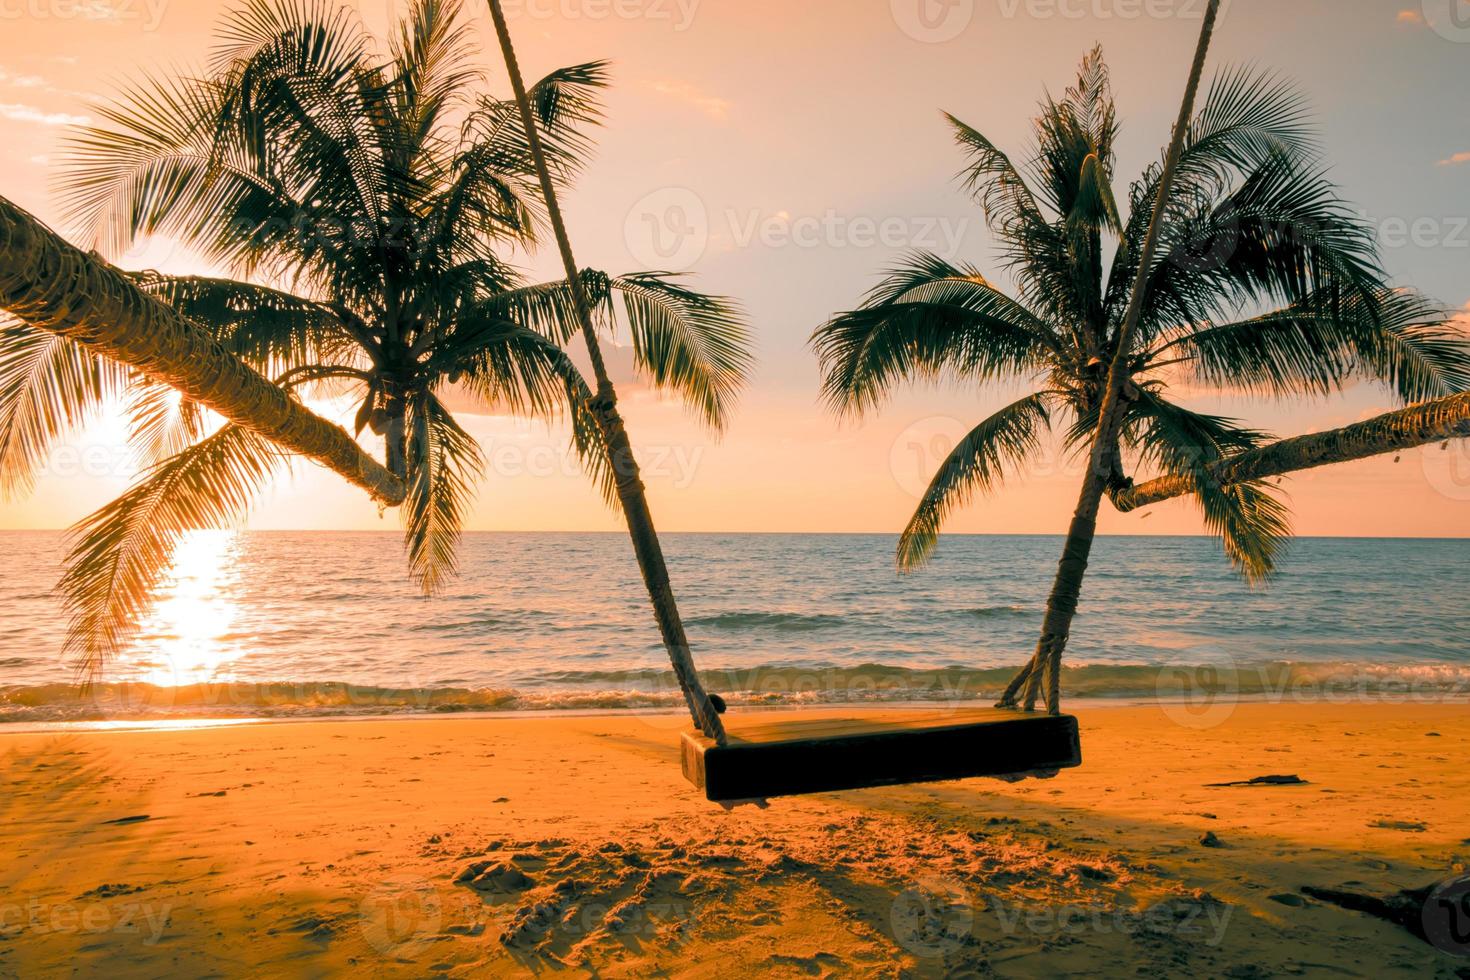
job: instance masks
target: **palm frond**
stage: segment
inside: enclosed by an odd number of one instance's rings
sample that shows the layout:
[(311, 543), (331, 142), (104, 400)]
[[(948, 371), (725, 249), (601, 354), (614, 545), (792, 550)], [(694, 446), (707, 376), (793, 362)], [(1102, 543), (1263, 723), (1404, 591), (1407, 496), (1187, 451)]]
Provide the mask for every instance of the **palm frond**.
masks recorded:
[[(550, 282), (530, 284), (497, 292), (482, 301), (478, 315), (502, 319), (535, 331), (557, 344), (565, 345), (575, 337), (580, 329), (576, 310), (565, 279)], [(610, 328), (605, 303), (593, 307), (594, 326), (600, 332)], [(593, 287), (605, 285), (584, 274), (584, 285), (590, 294)]]
[(931, 557), (944, 521), (953, 510), (966, 505), (977, 493), (988, 493), (1002, 481), (1006, 468), (1020, 468), (1039, 447), (1039, 437), (1051, 424), (1044, 394), (1032, 394), (998, 411), (968, 433), (941, 464), (899, 540), (897, 551), (898, 568), (902, 571), (912, 571), (923, 565)]
[[(608, 85), (608, 62), (596, 61), (556, 69), (527, 89), (543, 147), (554, 178), (560, 183), (566, 183), (577, 175), (589, 160), (593, 143), (588, 130), (600, 124), (602, 116), (601, 90)], [(515, 102), (485, 96), (465, 123), (464, 138), (478, 161), (500, 173), (522, 179), (533, 178), (534, 170), (527, 136)]]
[(401, 510), (410, 572), (425, 595), (435, 595), (456, 572), (464, 517), (473, 499), (477, 478), (486, 465), (479, 446), (433, 395), (425, 395), (413, 404), (410, 414), (407, 496)]
[(1225, 68), (1216, 73), (1187, 133), (1179, 167), (1187, 179), (1249, 173), (1276, 155), (1286, 155), (1304, 164), (1318, 155), (1317, 133), (1310, 116), (1309, 104), (1296, 83), (1278, 73), (1246, 65)]
[(383, 84), (368, 60), (370, 41), (350, 7), (327, 0), (248, 0), (225, 17), (212, 68), (225, 94), (217, 135), (275, 174), (288, 174), (304, 188), (299, 197), (316, 213), (367, 223), (363, 238), (368, 242), (381, 233), (390, 185), (408, 176), (387, 165), (380, 125), (384, 99)]
[(1246, 482), (1223, 486), (1208, 476), (1208, 465), (1257, 447), (1269, 438), (1267, 433), (1241, 427), (1234, 420), (1192, 412), (1165, 400), (1148, 388), (1131, 408), (1128, 425), (1135, 430), (1143, 461), (1188, 481), (1201, 508), (1207, 528), (1221, 538), (1226, 555), (1240, 574), (1251, 584), (1262, 583), (1273, 574), (1291, 531), (1289, 510), (1272, 496), (1263, 482)]
[(1265, 481), (1247, 481), (1223, 486), (1202, 480), (1195, 487), (1196, 498), (1201, 505), (1206, 528), (1220, 537), (1226, 556), (1239, 573), (1252, 585), (1261, 585), (1274, 576), (1293, 532), (1289, 509), (1273, 495)]
[(816, 330), (811, 338), (824, 376), (823, 395), (836, 412), (859, 414), (878, 406), (898, 382), (935, 379), (947, 371), (956, 377), (980, 381), (1033, 372), (1043, 366), (1047, 353), (1058, 353), (1058, 340), (1046, 322), (993, 287), (976, 269), (954, 265), (934, 255), (918, 252), (876, 287), (858, 310), (840, 314)]
[(1086, 228), (1106, 228), (1120, 235), (1122, 231), (1121, 219), (1108, 176), (1096, 153), (1090, 153), (1084, 160), (1073, 205), (1067, 217), (1067, 224), (1075, 229)]
[(129, 442), (139, 463), (147, 469), (178, 454), (199, 441), (204, 434), (205, 413), (198, 405), (181, 396), (178, 392), (161, 384), (137, 383), (128, 394), (126, 403), (129, 431)]
[(1180, 358), (1184, 374), (1204, 384), (1277, 396), (1332, 393), (1356, 377), (1382, 380), (1406, 403), (1441, 397), (1470, 388), (1470, 340), (1437, 308), (1410, 292), (1382, 289), (1376, 292), (1371, 303), (1356, 295), (1340, 301), (1315, 294), (1281, 310), (1237, 322), (1206, 325), (1160, 347), (1153, 357)]
[(566, 417), (571, 421), (572, 448), (603, 498), (610, 505), (616, 501), (615, 484), (600, 426), (590, 408), (593, 392), (565, 349), (541, 334), (507, 320), (466, 318), (457, 323), (457, 332), (437, 346), (429, 364), (430, 370), (446, 376), (490, 411), (505, 409), (550, 420)]
[(109, 400), (122, 394), (131, 377), (129, 370), (69, 340), (38, 330), (0, 313), (0, 493), (9, 499), (27, 493), (57, 439), (102, 411)]
[(741, 312), (730, 300), (686, 288), (670, 273), (644, 272), (607, 278), (606, 297), (609, 304), (621, 297), (623, 316), (633, 345), (635, 362), (655, 388), (671, 392), (692, 408), (707, 425), (718, 432), (724, 429), (733, 411), (734, 402), (748, 378), (753, 362), (751, 334)]
[(225, 526), (241, 518), (280, 464), (281, 454), (267, 439), (237, 425), (226, 425), (213, 435), (150, 470), (127, 492), (73, 527), (64, 575), (58, 587), (70, 621), (64, 646), (87, 676), (95, 676), (107, 659), (124, 651), (153, 603), (153, 597), (167, 575), (177, 543), (190, 530)]
[[(1233, 186), (1278, 156), (1292, 160), (1299, 167), (1308, 168), (1319, 152), (1306, 101), (1295, 84), (1280, 75), (1247, 67), (1226, 68), (1216, 75), (1186, 134), (1166, 215), (1171, 224), (1189, 220), (1203, 202), (1218, 200)], [(1110, 272), (1106, 303), (1112, 322), (1121, 319), (1136, 272), (1138, 255), (1155, 207), (1163, 163), (1160, 158), (1129, 188), (1130, 212), (1122, 236), (1118, 258)]]
[(353, 335), (342, 313), (331, 306), (248, 282), (195, 276), (174, 276), (151, 272), (129, 274), (142, 290), (163, 300), (186, 316), (210, 330), (229, 350), (263, 372), (272, 375), (321, 359), (325, 354), (351, 359), (360, 338)]
[(233, 241), (219, 226), (233, 215), (254, 215), (258, 223), (289, 227), (297, 212), (289, 193), (240, 155), (227, 153), (217, 145), (216, 128), (225, 98), (220, 86), (204, 78), (147, 77), (123, 88), (115, 104), (102, 104), (95, 109), (106, 125), (82, 128), (66, 137), (59, 169), (65, 221), (81, 229), (93, 246), (111, 255), (126, 251), (141, 236), (162, 233), (199, 246), (213, 256), (229, 256)]
[[(538, 227), (545, 222), (545, 208), (524, 125), (515, 102), (485, 96), (464, 123), (460, 149), (450, 164), (451, 179), (437, 198), (429, 226), (444, 231), (463, 227), (492, 238), (508, 237), (527, 242), (535, 241)], [(559, 186), (567, 186), (579, 174), (590, 157), (593, 145), (587, 130), (601, 121), (601, 103), (598, 93), (607, 83), (606, 62), (592, 62), (555, 70), (527, 91), (538, 122), (538, 134), (552, 177)]]
[(400, 118), (398, 132), (407, 138), (393, 150), (407, 172), (417, 171), (420, 155), (431, 150), (443, 115), (458, 104), (467, 100), (470, 85), (484, 80), (484, 73), (474, 67), (471, 25), (464, 16), (462, 0), (418, 0), (404, 18), (392, 43), (393, 96)]
[(1251, 306), (1296, 304), (1310, 297), (1335, 303), (1361, 302), (1371, 307), (1386, 288), (1373, 230), (1343, 204), (1335, 188), (1320, 171), (1304, 168), (1287, 156), (1276, 155), (1255, 171), (1235, 190), (1217, 200), (1203, 199), (1185, 208), (1166, 227), (1160, 239), (1160, 257), (1149, 276), (1139, 342), (1191, 331), (1191, 325)]
[(1031, 308), (1061, 322), (1085, 317), (1088, 304), (1078, 292), (1075, 258), (1063, 220), (1050, 221), (1036, 195), (1011, 159), (979, 132), (954, 117), (947, 115), (958, 143), (966, 151), (967, 165), (961, 176), (966, 187), (979, 202), (1000, 245), (1003, 261), (1016, 277), (1022, 301)]
[[(594, 270), (583, 270), (581, 278), (597, 331), (615, 336), (620, 326), (628, 330), (636, 365), (654, 387), (671, 393), (693, 409), (704, 422), (717, 431), (723, 429), (752, 367), (751, 336), (741, 311), (730, 300), (687, 288), (677, 275), (664, 272), (642, 272), (613, 276)], [(568, 283), (564, 280), (513, 289), (490, 297), (481, 307), (487, 314), (521, 324), (562, 345), (571, 341), (580, 327)]]
[(954, 132), (954, 139), (966, 154), (968, 163), (960, 175), (963, 185), (977, 199), (993, 231), (1003, 236), (1015, 234), (1022, 228), (1047, 229), (1051, 227), (1032, 191), (1019, 170), (1007, 155), (979, 131), (947, 112), (945, 116)]
[(1075, 210), (1089, 156), (1094, 158), (1100, 175), (1110, 182), (1114, 165), (1113, 143), (1117, 133), (1116, 110), (1112, 96), (1109, 74), (1100, 48), (1094, 48), (1083, 60), (1075, 83), (1067, 89), (1061, 101), (1045, 100), (1034, 124), (1037, 140), (1037, 152), (1028, 167), (1044, 201), (1060, 216), (1071, 216)]
[(549, 418), (560, 416), (572, 403), (572, 395), (584, 387), (580, 373), (562, 348), (539, 333), (506, 320), (469, 315), (458, 322), (456, 332), (435, 346), (427, 366), (433, 374), (446, 376), (475, 397), (485, 409)]

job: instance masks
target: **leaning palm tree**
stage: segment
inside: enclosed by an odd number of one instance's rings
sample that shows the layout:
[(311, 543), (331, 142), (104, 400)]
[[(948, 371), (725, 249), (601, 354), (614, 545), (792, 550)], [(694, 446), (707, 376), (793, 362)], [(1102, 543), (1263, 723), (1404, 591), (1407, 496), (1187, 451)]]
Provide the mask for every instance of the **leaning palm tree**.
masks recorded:
[[(577, 330), (569, 281), (531, 284), (508, 261), (514, 251), (534, 245), (546, 217), (527, 129), (514, 101), (486, 96), (456, 0), (416, 0), (381, 54), (350, 10), (325, 0), (250, 0), (226, 15), (207, 71), (146, 79), (101, 113), (106, 124), (77, 134), (63, 178), (69, 220), (86, 229), (99, 249), (120, 251), (141, 235), (164, 234), (193, 247), (231, 278), (136, 274), (135, 284), (209, 330), (225, 348), (297, 397), (309, 392), (355, 400), (357, 433), (369, 428), (384, 438), (387, 469), (404, 482), (403, 524), (411, 574), (431, 594), (454, 572), (460, 530), (482, 462), (480, 449), (449, 408), (448, 392), (486, 409), (570, 419), (574, 447), (611, 501), (615, 476), (591, 388), (562, 347)], [(48, 441), (67, 425), (124, 397), (134, 446), (149, 467), (135, 487), (79, 524), (61, 587), (72, 617), (67, 645), (93, 666), (126, 643), (167, 569), (175, 544), (187, 529), (238, 520), (279, 467), (282, 454), (269, 440), (235, 422), (216, 428), (193, 402), (101, 360), (84, 346), (13, 324), (0, 357), (0, 465), (9, 484), (22, 484)], [(713, 428), (723, 426), (750, 362), (746, 328), (730, 303), (690, 290), (665, 273), (577, 275), (602, 331), (626, 328), (638, 367), (654, 385), (683, 399)], [(557, 70), (527, 91), (544, 156), (558, 186), (571, 181), (586, 159), (606, 66), (592, 63)]]
[[(1079, 504), (1079, 514), (1131, 486), (1129, 465), (1147, 466), (1188, 487), (1234, 566), (1253, 583), (1271, 576), (1290, 528), (1288, 512), (1262, 479), (1214, 480), (1211, 467), (1258, 447), (1269, 437), (1232, 419), (1188, 410), (1172, 398), (1171, 385), (1182, 383), (1279, 398), (1329, 394), (1362, 377), (1380, 381), (1404, 402), (1439, 397), (1470, 387), (1470, 347), (1441, 310), (1386, 281), (1370, 227), (1353, 216), (1323, 172), (1303, 101), (1292, 86), (1272, 74), (1239, 68), (1217, 74), (1197, 112), (1185, 111), (1173, 167), (1167, 154), (1131, 185), (1125, 217), (1112, 190), (1117, 117), (1102, 53), (1094, 49), (1061, 99), (1043, 101), (1030, 161), (1020, 166), (977, 130), (948, 116), (968, 160), (963, 176), (984, 210), (1017, 290), (1010, 296), (973, 267), (918, 253), (890, 274), (855, 311), (838, 315), (814, 333), (828, 403), (841, 415), (875, 410), (899, 383), (946, 378), (972, 384), (1027, 382), (1033, 390), (976, 425), (942, 463), (897, 544), (899, 568), (910, 571), (928, 560), (947, 516), (1024, 465), (1055, 425), (1068, 449), (1088, 454), (1096, 496)], [(1031, 707), (1041, 672), (1065, 647), (1090, 550), (1095, 522), (1073, 520), (1037, 655), (1013, 682), (1000, 703), (1013, 706), (1022, 683)], [(1121, 365), (1121, 403), (1107, 444), (1094, 445), (1114, 363)], [(1157, 226), (1155, 247), (1147, 247), (1150, 224)]]
[[(1417, 404), (1336, 429), (1292, 437), (1219, 460), (1207, 466), (1200, 477), (1221, 485), (1264, 479), (1439, 443), (1446, 449), (1450, 440), (1470, 438), (1470, 391)], [(1140, 484), (1116, 489), (1109, 495), (1116, 509), (1126, 513), (1154, 503), (1195, 492), (1193, 483), (1168, 474)]]
[[(385, 506), (397, 506), (404, 498), (403, 482), (364, 451), (343, 429), (316, 415), (222, 346), (208, 331), (137, 287), (124, 273), (94, 255), (84, 254), (10, 201), (0, 197), (0, 310), (24, 323), (0, 331), (0, 377), (21, 368), (33, 372), (33, 384), (7, 384), (0, 395), (0, 477), (25, 484), (33, 474), (25, 459), (45, 453), (56, 432), (55, 408), (63, 413), (87, 401), (85, 391), (128, 378), (128, 367), (294, 453), (313, 459), (364, 489)], [(77, 372), (58, 371), (78, 344), (103, 357), (87, 359)], [(55, 384), (73, 386), (65, 392), (54, 388), (52, 398), (41, 398), (34, 382), (48, 377)]]

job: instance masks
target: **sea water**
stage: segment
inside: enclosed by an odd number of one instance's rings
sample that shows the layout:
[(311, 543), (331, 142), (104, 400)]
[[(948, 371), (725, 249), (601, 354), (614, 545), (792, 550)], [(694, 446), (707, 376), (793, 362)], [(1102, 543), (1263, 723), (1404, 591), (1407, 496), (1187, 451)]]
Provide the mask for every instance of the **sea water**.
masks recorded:
[[(678, 699), (626, 535), (607, 533), (470, 533), (462, 541), (460, 575), (438, 597), (422, 598), (407, 578), (401, 538), (385, 533), (194, 532), (184, 540), (168, 580), (135, 642), (88, 677), (63, 645), (67, 613), (54, 591), (66, 542), (57, 532), (0, 533), (0, 560), (9, 573), (0, 600), (0, 722), (168, 716), (251, 716), (672, 706)], [(1171, 697), (1204, 687), (1261, 697), (1454, 697), (1470, 694), (1470, 540), (1297, 539), (1273, 582), (1253, 591), (1232, 572), (1216, 540), (1190, 537), (1110, 537), (1098, 540), (1067, 656), (1063, 691), (1070, 697)], [(707, 683), (737, 705), (993, 698), (1035, 643), (1062, 540), (1047, 536), (945, 536), (931, 565), (912, 575), (896, 572), (892, 535), (668, 534), (663, 542), (693, 650)]]

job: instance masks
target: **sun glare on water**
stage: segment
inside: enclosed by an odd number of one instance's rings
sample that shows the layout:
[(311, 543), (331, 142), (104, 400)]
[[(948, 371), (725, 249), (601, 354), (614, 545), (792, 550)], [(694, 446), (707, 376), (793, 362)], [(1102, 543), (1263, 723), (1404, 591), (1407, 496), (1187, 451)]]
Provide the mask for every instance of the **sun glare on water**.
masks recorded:
[(145, 623), (133, 658), (133, 679), (163, 686), (174, 686), (228, 678), (228, 665), (242, 653), (229, 639), (237, 613), (233, 587), (239, 576), (240, 540), (237, 531), (197, 530), (187, 533), (176, 550), (172, 570), (153, 613)]

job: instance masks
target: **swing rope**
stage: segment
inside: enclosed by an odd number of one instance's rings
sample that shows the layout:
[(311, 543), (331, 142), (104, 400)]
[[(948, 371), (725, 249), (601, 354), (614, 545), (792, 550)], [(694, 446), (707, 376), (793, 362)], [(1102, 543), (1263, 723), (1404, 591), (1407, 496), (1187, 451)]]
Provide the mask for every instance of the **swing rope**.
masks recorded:
[(500, 0), (488, 0), (505, 63), (567, 279), (567, 283), (597, 383), (595, 394), (588, 407), (599, 427), (641, 569), (668, 654), (692, 719), (704, 734), (720, 745), (726, 744), (727, 738), (719, 713), (699, 680), (669, 580), (667, 571), (627, 432), (616, 406), (616, 393), (607, 371), (593, 324), (590, 305), (571, 247), (537, 125), (512, 43)]
[[(501, 0), (488, 0), (501, 48), (568, 281), (571, 296), (597, 380), (597, 392), (591, 408), (601, 428), (635, 544), (673, 667), (693, 720), (706, 735), (723, 745), (727, 739), (717, 711), (700, 683), (673, 599), (627, 437), (616, 409), (616, 396), (600, 351), (584, 286), (574, 259), (536, 123), (506, 23)], [(1191, 119), (1221, 1), (1209, 0), (1184, 96), (1168, 148), (1125, 317), (1117, 335), (1091, 452), (1091, 470), (1101, 473), (1117, 436), (1119, 408), (1128, 376), (1128, 350), (1141, 318), (1143, 301), (1167, 207)], [(1010, 683), (1000, 703), (1011, 706), (1024, 685), (1028, 711), (1041, 693), (1049, 714), (1060, 713), (1060, 660), (1066, 637), (1045, 636), (1035, 655)], [(657, 562), (652, 565), (645, 562), (639, 530), (647, 530)]]

